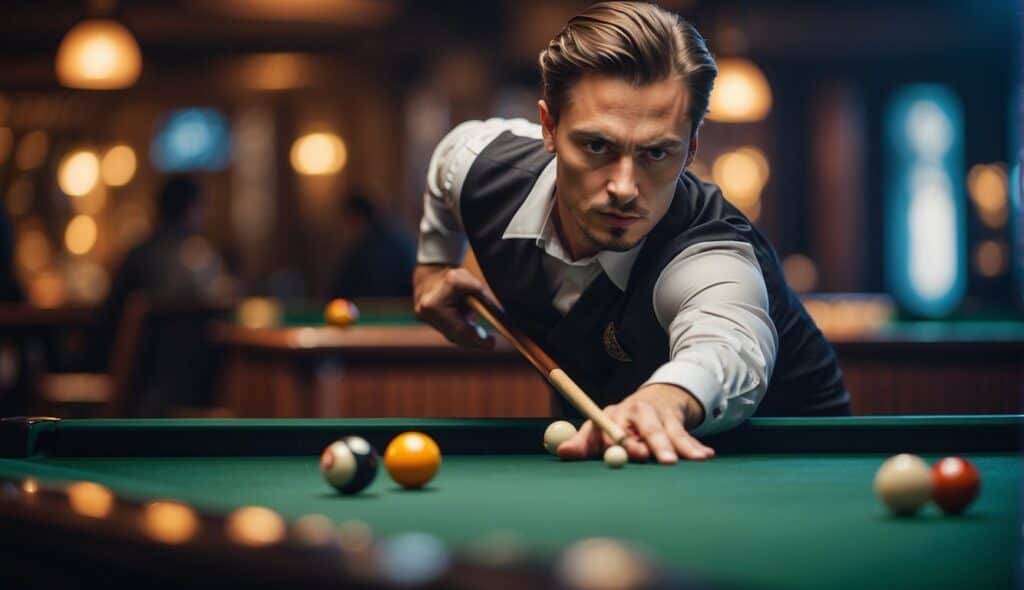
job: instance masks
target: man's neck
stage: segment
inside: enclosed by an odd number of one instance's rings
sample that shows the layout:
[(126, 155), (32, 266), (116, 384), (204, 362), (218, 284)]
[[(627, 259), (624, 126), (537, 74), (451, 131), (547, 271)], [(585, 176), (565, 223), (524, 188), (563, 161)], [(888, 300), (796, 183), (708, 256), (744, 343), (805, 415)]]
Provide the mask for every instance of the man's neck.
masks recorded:
[(594, 256), (600, 251), (575, 225), (571, 219), (571, 215), (558, 198), (556, 190), (555, 199), (556, 203), (553, 212), (553, 221), (555, 232), (565, 251), (573, 261)]

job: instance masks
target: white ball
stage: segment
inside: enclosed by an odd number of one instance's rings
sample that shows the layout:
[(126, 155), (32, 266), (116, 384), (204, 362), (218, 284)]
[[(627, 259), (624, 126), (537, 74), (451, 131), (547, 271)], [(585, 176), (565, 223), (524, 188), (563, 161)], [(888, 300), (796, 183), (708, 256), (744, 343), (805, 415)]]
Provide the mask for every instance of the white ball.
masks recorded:
[(547, 451), (552, 454), (557, 454), (557, 449), (559, 445), (573, 436), (577, 433), (577, 429), (569, 421), (559, 420), (551, 423), (546, 429), (544, 435), (544, 446)]
[(326, 481), (332, 486), (338, 488), (343, 487), (351, 481), (355, 474), (357, 466), (356, 459), (351, 450), (344, 442), (339, 440), (332, 443), (324, 449), (320, 461), (321, 472)]
[(874, 490), (879, 499), (896, 515), (913, 515), (931, 498), (932, 484), (932, 473), (927, 463), (918, 456), (905, 453), (890, 457), (879, 467), (874, 480)]
[(607, 448), (604, 453), (604, 461), (609, 467), (617, 469), (623, 467), (628, 461), (628, 455), (626, 451), (622, 446), (616, 445), (612, 445)]

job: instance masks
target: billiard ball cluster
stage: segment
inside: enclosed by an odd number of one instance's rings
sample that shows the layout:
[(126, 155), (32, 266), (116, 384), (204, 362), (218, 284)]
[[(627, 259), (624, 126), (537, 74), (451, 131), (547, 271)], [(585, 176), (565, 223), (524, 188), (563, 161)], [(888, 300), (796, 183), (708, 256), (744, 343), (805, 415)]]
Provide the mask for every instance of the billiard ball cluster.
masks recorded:
[(965, 458), (953, 456), (945, 457), (930, 467), (921, 457), (907, 453), (902, 453), (889, 458), (879, 467), (874, 480), (874, 489), (879, 498), (894, 514), (905, 516), (913, 515), (930, 500), (934, 502), (946, 515), (962, 514), (976, 497), (980, 489), (980, 476), (976, 467)]
[[(329, 485), (342, 494), (356, 494), (367, 488), (374, 480), (378, 471), (379, 455), (374, 447), (361, 436), (346, 436), (333, 442), (323, 450), (320, 460), (320, 468), (322, 475)], [(405, 432), (394, 438), (387, 446), (384, 455), (384, 464), (391, 478), (405, 489), (421, 489), (435, 476), (441, 463), (441, 452), (436, 442), (427, 435), (419, 432)]]
[[(577, 434), (577, 429), (568, 421), (560, 420), (551, 423), (545, 430), (543, 443), (544, 447), (549, 453), (556, 455), (560, 445)], [(628, 454), (622, 446), (612, 445), (605, 450), (603, 457), (605, 464), (614, 469), (622, 468), (628, 461)]]

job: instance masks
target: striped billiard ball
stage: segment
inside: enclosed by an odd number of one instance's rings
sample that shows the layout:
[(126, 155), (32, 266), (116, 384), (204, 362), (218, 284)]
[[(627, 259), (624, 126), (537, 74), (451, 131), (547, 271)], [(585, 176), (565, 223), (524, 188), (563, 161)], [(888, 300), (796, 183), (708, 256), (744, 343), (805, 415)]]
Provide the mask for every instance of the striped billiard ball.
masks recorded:
[(358, 436), (348, 436), (333, 442), (325, 448), (321, 455), (320, 462), (321, 473), (326, 481), (336, 490), (344, 494), (354, 494), (360, 492), (371, 484), (376, 476), (378, 468), (378, 454), (369, 442)]

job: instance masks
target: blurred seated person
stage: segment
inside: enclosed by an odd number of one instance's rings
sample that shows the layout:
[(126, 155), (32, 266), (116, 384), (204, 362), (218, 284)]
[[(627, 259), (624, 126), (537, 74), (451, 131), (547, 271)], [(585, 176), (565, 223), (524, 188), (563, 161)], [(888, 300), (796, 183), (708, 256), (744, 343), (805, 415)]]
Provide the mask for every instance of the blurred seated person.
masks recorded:
[(352, 244), (338, 266), (328, 296), (349, 298), (370, 297), (412, 297), (412, 274), (415, 266), (416, 248), (415, 239), (395, 223), (382, 215), (367, 196), (360, 192), (355, 192), (347, 199), (342, 214), (342, 230), (347, 242)]
[[(222, 284), (223, 263), (221, 257), (200, 234), (205, 210), (202, 191), (198, 183), (188, 176), (173, 176), (166, 181), (158, 196), (158, 223), (152, 235), (128, 252), (113, 278), (110, 290), (100, 310), (94, 364), (100, 371), (109, 371), (120, 322), (129, 298), (134, 294), (141, 294), (150, 301), (177, 304), (212, 304), (218, 301), (218, 287)], [(170, 399), (170, 396), (200, 396), (206, 394), (195, 391), (174, 391), (197, 377), (198, 367), (187, 367), (187, 359), (206, 361), (199, 356), (205, 345), (197, 328), (191, 332), (183, 328), (168, 336), (170, 342), (146, 343), (147, 353), (152, 356), (175, 357), (150, 359), (154, 374), (150, 381), (156, 383), (160, 391), (136, 392), (143, 400), (135, 400), (143, 407), (135, 415), (160, 415), (163, 409), (178, 402), (200, 404), (208, 400)], [(171, 368), (168, 363), (173, 360), (179, 367)]]
[(21, 302), (23, 298), (23, 292), (16, 278), (14, 266), (14, 243), (13, 230), (5, 207), (0, 207), (0, 301), (9, 302)]
[[(23, 378), (26, 372), (25, 355), (20, 353), (23, 348), (23, 336), (19, 334), (4, 334), (0, 331), (0, 416), (25, 413), (27, 392), (24, 386)], [(13, 229), (4, 206), (0, 206), (0, 302), (9, 303), (24, 303), (24, 294), (17, 280), (14, 265), (14, 244)]]

